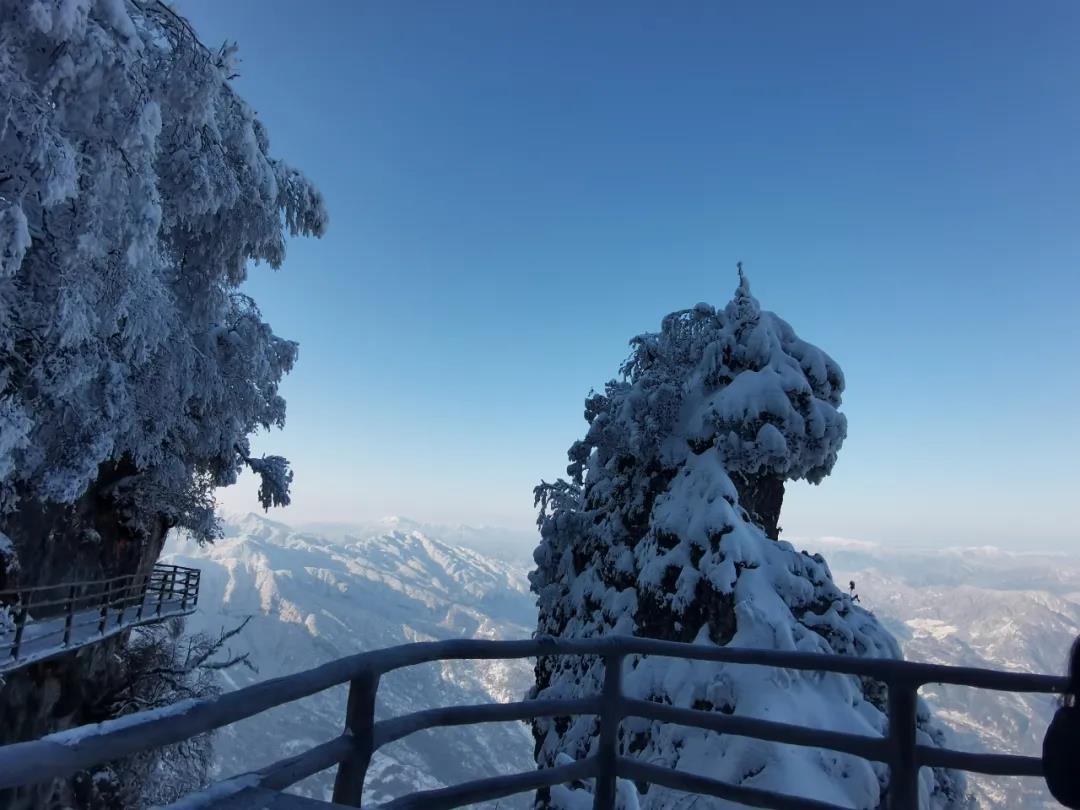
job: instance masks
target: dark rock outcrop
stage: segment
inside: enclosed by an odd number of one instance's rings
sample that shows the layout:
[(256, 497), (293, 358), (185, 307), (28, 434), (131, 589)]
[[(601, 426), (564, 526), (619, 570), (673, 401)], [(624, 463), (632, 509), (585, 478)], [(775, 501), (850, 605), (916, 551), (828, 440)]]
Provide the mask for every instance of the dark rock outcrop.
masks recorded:
[[(23, 589), (69, 582), (91, 582), (150, 570), (161, 552), (168, 526), (161, 520), (151, 522), (152, 529), (133, 530), (126, 507), (111, 494), (127, 472), (118, 466), (103, 468), (98, 480), (81, 499), (70, 505), (46, 504), (24, 499), (16, 511), (0, 519), (0, 530), (10, 538), (15, 554), (0, 574), (5, 589)], [(119, 692), (122, 671), (116, 653), (128, 640), (125, 632), (56, 658), (7, 673), (0, 678), (0, 745), (36, 738), (73, 727), (108, 719), (110, 708), (101, 697)], [(83, 806), (76, 794), (77, 780), (65, 780), (12, 791), (0, 791), (0, 810), (30, 810), (34, 808)], [(37, 619), (63, 612), (63, 605), (35, 609), (31, 600), (30, 614)]]
[[(37, 738), (45, 734), (108, 719), (110, 706), (101, 702), (101, 696), (107, 694), (120, 677), (121, 670), (116, 652), (127, 641), (127, 634), (119, 634), (99, 643), (83, 647), (70, 655), (26, 667), (5, 676), (0, 686), (0, 745)], [(43, 808), (70, 808), (83, 806), (77, 795), (78, 778), (0, 791), (0, 807), (4, 810), (39, 810)]]

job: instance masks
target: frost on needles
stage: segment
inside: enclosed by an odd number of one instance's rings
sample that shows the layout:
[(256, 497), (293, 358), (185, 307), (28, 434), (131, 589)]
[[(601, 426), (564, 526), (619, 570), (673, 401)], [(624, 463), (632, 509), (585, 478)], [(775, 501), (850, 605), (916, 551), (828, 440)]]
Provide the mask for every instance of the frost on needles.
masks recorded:
[[(834, 584), (825, 560), (775, 539), (784, 480), (805, 479), (817, 484), (831, 471), (846, 433), (846, 420), (839, 410), (845, 378), (829, 355), (799, 338), (788, 323), (759, 306), (741, 272), (734, 299), (722, 310), (703, 304), (666, 316), (659, 332), (636, 336), (621, 378), (586, 399), (587, 434), (569, 450), (568, 478), (536, 487), (541, 539), (531, 580), (539, 601), (539, 634), (586, 638), (616, 633), (695, 643), (877, 657), (901, 657), (899, 645), (874, 617)], [(886, 730), (884, 686), (851, 676), (638, 657), (626, 659), (623, 684), (632, 697), (673, 705), (859, 734), (882, 735)], [(619, 752), (658, 765), (692, 771), (732, 783), (796, 794), (855, 808), (878, 808), (888, 779), (887, 768), (856, 757), (629, 718), (620, 731)], [(598, 741), (596, 717), (538, 719), (534, 724), (537, 761), (543, 768), (588, 755)], [(538, 660), (536, 694), (545, 697), (573, 697), (600, 691), (603, 666), (597, 659), (550, 658)], [(924, 807), (968, 807), (964, 778), (950, 771), (923, 769)], [(673, 808), (686, 796), (655, 786), (640, 794), (629, 784), (620, 785), (619, 800), (624, 807)], [(585, 785), (577, 790), (559, 787), (539, 798), (555, 807), (588, 806)], [(941, 745), (942, 735), (920, 704), (920, 742)], [(700, 798), (694, 808), (730, 806), (722, 801)]]
[(110, 0), (0, 0), (0, 341), (0, 518), (37, 503), (69, 504), (94, 489), (127, 506), (128, 522), (163, 521), (209, 538), (215, 531), (212, 490), (233, 482), (245, 463), (261, 476), (263, 505), (287, 503), (290, 474), (282, 457), (250, 458), (249, 434), (282, 424), (286, 409), (277, 385), (296, 359), (297, 345), (274, 334), (251, 299), (238, 291), (251, 262), (282, 263), (288, 235), (321, 235), (327, 222), (322, 198), (304, 176), (270, 154), (268, 134), (247, 104), (230, 88), (235, 48), (206, 49), (181, 17), (163, 3)]

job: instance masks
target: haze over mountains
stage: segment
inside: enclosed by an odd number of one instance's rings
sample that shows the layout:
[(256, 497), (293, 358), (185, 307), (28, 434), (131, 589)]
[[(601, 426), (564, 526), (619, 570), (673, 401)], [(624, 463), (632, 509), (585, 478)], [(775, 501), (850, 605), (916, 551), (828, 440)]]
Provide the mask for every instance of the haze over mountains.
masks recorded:
[[(189, 622), (189, 630), (214, 633), (254, 616), (232, 646), (233, 653), (248, 652), (259, 670), (257, 674), (238, 667), (223, 674), (226, 689), (302, 670), (344, 655), (410, 642), (457, 637), (520, 638), (529, 636), (536, 621), (524, 569), (460, 547), (453, 547), (415, 531), (387, 525), (362, 537), (322, 537), (251, 515), (226, 525), (225, 537), (209, 547), (173, 539), (166, 558), (203, 569), (200, 610)], [(409, 792), (532, 766), (532, 740), (523, 724), (488, 724), (419, 733), (378, 751), (369, 772), (366, 799), (380, 801)], [(216, 737), (217, 772), (222, 777), (259, 767), (337, 736), (343, 727), (347, 689), (340, 687), (229, 726)], [(378, 716), (392, 716), (440, 705), (517, 700), (529, 687), (533, 674), (528, 661), (428, 664), (384, 676), (379, 686)], [(295, 792), (329, 800), (334, 774), (326, 772), (304, 782)]]
[[(917, 551), (827, 538), (815, 544), (829, 562), (837, 582), (853, 580), (863, 605), (874, 611), (899, 640), (908, 660), (1055, 674), (1064, 674), (1069, 647), (1080, 630), (1080, 558), (1071, 555), (1005, 552), (991, 547)], [(921, 691), (935, 709), (938, 720), (952, 729), (951, 747), (965, 750), (1040, 756), (1043, 733), (1057, 705), (1051, 696), (1000, 693), (951, 686), (929, 685)], [(1039, 779), (986, 777), (971, 774), (968, 781), (983, 808), (1025, 808), (1058, 807)]]
[(437, 538), (442, 542), (471, 549), (492, 558), (528, 567), (532, 566), (532, 552), (539, 539), (536, 530), (522, 530), (488, 526), (450, 525), (440, 525), (420, 522), (402, 516), (388, 516), (374, 521), (347, 523), (333, 523), (311, 522), (298, 524), (295, 530), (313, 534), (340, 542), (354, 540), (368, 539), (396, 532), (405, 533), (418, 532), (432, 538)]
[[(225, 538), (203, 549), (174, 539), (167, 550), (174, 561), (204, 569), (201, 608), (188, 627), (216, 633), (252, 614), (252, 622), (232, 647), (250, 653), (260, 672), (235, 669), (225, 674), (225, 688), (294, 672), (345, 654), (417, 640), (463, 636), (494, 638), (527, 637), (535, 627), (535, 609), (526, 578), (532, 542), (527, 533), (488, 528), (434, 527), (397, 517), (358, 525), (309, 525), (300, 531), (255, 515), (228, 520)], [(793, 544), (823, 553), (841, 587), (853, 580), (860, 599), (897, 636), (910, 660), (1060, 673), (1070, 641), (1080, 630), (1080, 557), (1008, 553), (989, 548), (919, 551), (830, 538)], [(495, 724), (425, 732), (392, 745), (375, 756), (367, 795), (376, 802), (407, 792), (491, 774), (532, 768), (532, 739), (522, 724)], [(952, 747), (1036, 755), (1054, 704), (1052, 698), (937, 687), (922, 690), (943, 723), (953, 728)], [(265, 764), (341, 733), (346, 692), (341, 688), (228, 727), (216, 740), (220, 777)], [(380, 690), (379, 714), (389, 716), (436, 705), (518, 699), (533, 681), (529, 662), (429, 665), (385, 677)], [(982, 808), (1055, 807), (1039, 780), (971, 777), (969, 781)], [(333, 777), (325, 774), (300, 785), (300, 794), (328, 798)]]

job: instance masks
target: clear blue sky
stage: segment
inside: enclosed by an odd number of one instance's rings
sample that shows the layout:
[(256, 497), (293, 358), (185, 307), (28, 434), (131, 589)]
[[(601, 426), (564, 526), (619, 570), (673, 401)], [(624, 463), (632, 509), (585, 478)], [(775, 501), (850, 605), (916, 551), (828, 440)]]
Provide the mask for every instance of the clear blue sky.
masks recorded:
[[(632, 334), (657, 328), (664, 313), (704, 300), (723, 305), (735, 287), (734, 261), (745, 261), (756, 296), (842, 363), (850, 434), (833, 476), (820, 487), (792, 486), (782, 522), (787, 536), (837, 535), (900, 544), (985, 544), (1060, 548), (1076, 541), (1080, 320), (1080, 4), (1073, 2), (830, 3), (294, 2), (262, 0), (179, 0), (206, 42), (236, 39), (243, 60), (236, 85), (267, 124), (275, 152), (312, 176), (326, 196), (332, 223), (324, 240), (294, 242), (282, 272), (256, 269), (249, 287), (278, 333), (301, 342), (299, 365), (284, 386), (290, 412), (286, 430), (255, 441), (258, 450), (289, 455), (296, 470), (294, 506), (276, 516), (288, 521), (366, 519), (393, 512), (430, 520), (529, 526), (534, 483), (563, 473), (566, 448), (583, 433), (582, 398), (615, 374)], [(254, 507), (254, 483), (222, 492), (226, 509)]]

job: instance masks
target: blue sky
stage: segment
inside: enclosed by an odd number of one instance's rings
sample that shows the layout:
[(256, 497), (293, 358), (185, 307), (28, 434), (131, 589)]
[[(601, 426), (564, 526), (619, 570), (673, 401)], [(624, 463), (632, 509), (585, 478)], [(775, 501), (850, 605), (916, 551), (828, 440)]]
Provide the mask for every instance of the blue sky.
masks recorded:
[[(1064, 549), (1076, 540), (1080, 318), (1080, 95), (1080, 5), (1073, 2), (834, 3), (296, 2), (281, 0), (181, 0), (178, 4), (208, 44), (237, 39), (242, 60), (237, 86), (267, 125), (275, 152), (313, 177), (326, 196), (332, 223), (324, 240), (294, 242), (281, 272), (256, 269), (248, 286), (277, 332), (301, 342), (299, 365), (284, 386), (290, 413), (285, 431), (256, 439), (256, 449), (290, 456), (296, 472), (293, 506), (275, 516), (288, 521), (363, 519), (394, 513), (432, 521), (532, 525), (532, 485), (563, 473), (566, 448), (583, 433), (582, 398), (615, 374), (632, 335), (657, 328), (663, 314), (703, 300), (723, 305), (735, 288), (735, 261), (745, 262), (756, 297), (842, 363), (850, 434), (833, 475), (821, 487), (790, 486), (782, 523), (788, 536), (836, 535), (910, 545), (970, 544)], [(220, 494), (226, 509), (253, 509), (255, 485), (249, 480)]]

